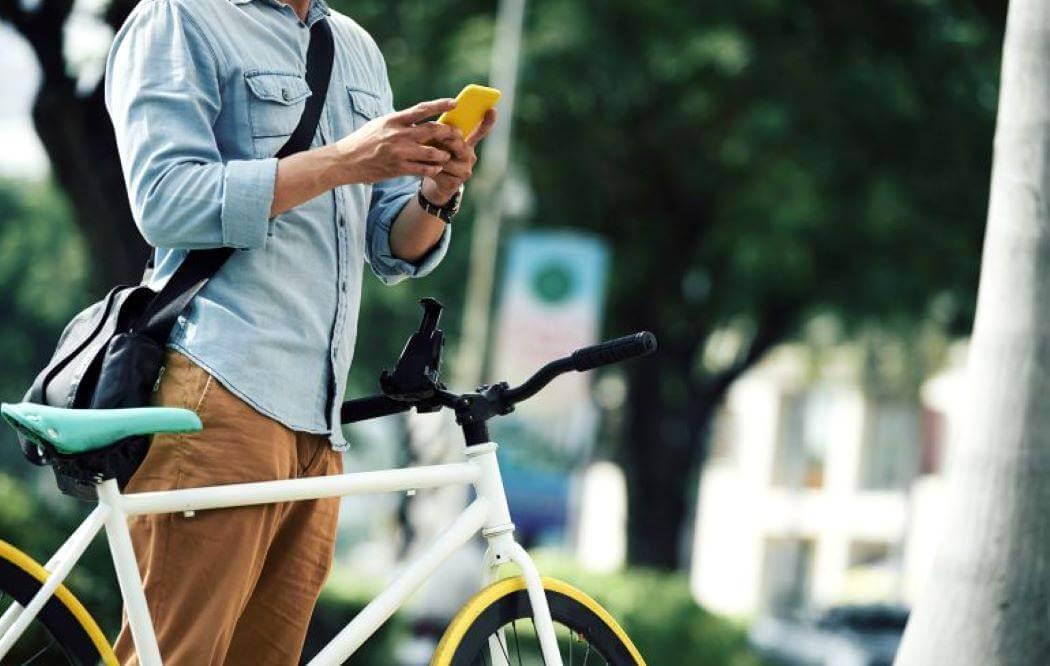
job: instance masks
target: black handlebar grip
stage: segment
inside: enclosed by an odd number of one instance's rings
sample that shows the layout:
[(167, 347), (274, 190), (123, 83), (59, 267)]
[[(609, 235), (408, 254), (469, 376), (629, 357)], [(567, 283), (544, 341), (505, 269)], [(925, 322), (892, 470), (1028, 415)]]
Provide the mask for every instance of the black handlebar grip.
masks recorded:
[(366, 398), (350, 400), (342, 403), (340, 413), (342, 424), (352, 423), (408, 411), (412, 407), (410, 403), (394, 400), (385, 396), (380, 395)]
[(647, 355), (657, 350), (657, 344), (656, 337), (650, 332), (644, 331), (627, 336), (601, 343), (575, 351), (571, 356), (573, 368), (578, 371), (584, 371), (636, 357)]

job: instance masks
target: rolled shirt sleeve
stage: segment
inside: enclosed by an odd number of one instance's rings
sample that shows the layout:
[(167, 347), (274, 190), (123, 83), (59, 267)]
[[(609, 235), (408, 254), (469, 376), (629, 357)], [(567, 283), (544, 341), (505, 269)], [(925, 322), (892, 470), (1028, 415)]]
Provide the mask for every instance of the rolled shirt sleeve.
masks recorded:
[(178, 249), (225, 247), (248, 249), (264, 247), (268, 236), (277, 164), (276, 158), (223, 162), (213, 128), (221, 110), (221, 60), (198, 25), (176, 0), (157, 0), (141, 3), (116, 36), (106, 65), (105, 102), (113, 123), (135, 221), (145, 239), (153, 246)]
[[(373, 187), (366, 229), (366, 257), (375, 275), (387, 285), (396, 284), (410, 277), (422, 277), (432, 272), (443, 259), (449, 247), (451, 235), (451, 225), (446, 225), (443, 233), (437, 244), (417, 262), (409, 262), (395, 256), (390, 246), (390, 231), (394, 222), (409, 201), (416, 196), (420, 185), (420, 178), (405, 176), (376, 183)], [(382, 114), (394, 113), (393, 95), (383, 56), (373, 42), (375, 76), (381, 83), (381, 96)]]
[(443, 259), (449, 247), (451, 234), (451, 225), (446, 225), (443, 233), (437, 244), (417, 262), (409, 262), (395, 256), (390, 246), (390, 231), (393, 224), (407, 203), (416, 197), (420, 182), (418, 178), (403, 177), (376, 183), (373, 188), (370, 210), (368, 215), (366, 237), (367, 257), (372, 270), (385, 284), (392, 285), (411, 277), (422, 277), (432, 272)]

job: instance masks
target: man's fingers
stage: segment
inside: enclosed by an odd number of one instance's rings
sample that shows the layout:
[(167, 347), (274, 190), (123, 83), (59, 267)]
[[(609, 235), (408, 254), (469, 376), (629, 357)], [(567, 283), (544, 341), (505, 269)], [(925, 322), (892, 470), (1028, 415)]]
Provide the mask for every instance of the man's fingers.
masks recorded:
[(467, 145), (474, 147), (483, 139), (487, 136), (495, 124), (497, 117), (497, 111), (494, 109), (490, 109), (486, 113), (481, 123), (471, 134), (466, 140)]
[(417, 145), (411, 147), (404, 152), (404, 159), (407, 161), (443, 165), (451, 159), (450, 153), (440, 148), (429, 146)]
[(430, 144), (450, 153), (455, 160), (472, 163), (475, 161), (473, 149), (462, 139), (456, 130), (456, 136), (450, 139), (442, 140), (436, 140)]
[(405, 165), (404, 171), (404, 175), (410, 175), (425, 176), (433, 178), (439, 175), (442, 171), (442, 166), (419, 162), (410, 162)]
[(473, 162), (474, 158), (472, 147), (468, 145), (457, 128), (434, 122), (426, 122), (415, 126), (407, 131), (412, 139), (419, 143), (433, 145), (449, 152), (455, 159), (464, 161)]
[(457, 160), (463, 162), (473, 163), (474, 159), (474, 151), (459, 135), (457, 130), (456, 137), (452, 140), (440, 143), (440, 147), (450, 152), (453, 157)]
[(443, 173), (465, 182), (471, 178), (473, 169), (471, 164), (461, 161), (450, 161), (442, 166)]
[(446, 143), (456, 140), (462, 140), (457, 129), (451, 126), (431, 121), (415, 124), (414, 126), (406, 131), (413, 141), (424, 144), (429, 143)]
[(453, 99), (446, 98), (422, 102), (406, 109), (392, 114), (393, 119), (400, 124), (409, 125), (421, 122), (431, 117), (455, 108), (457, 102)]

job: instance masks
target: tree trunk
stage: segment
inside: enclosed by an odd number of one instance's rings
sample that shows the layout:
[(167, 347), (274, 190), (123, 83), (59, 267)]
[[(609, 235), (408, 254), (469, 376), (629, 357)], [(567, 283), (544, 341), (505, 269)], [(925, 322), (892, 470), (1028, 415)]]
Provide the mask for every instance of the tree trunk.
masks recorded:
[(686, 490), (683, 483), (676, 483), (682, 461), (669, 454), (676, 438), (665, 436), (665, 417), (660, 392), (660, 362), (647, 359), (633, 364), (630, 373), (625, 430), (626, 436), (623, 452), (624, 469), (628, 490), (628, 560), (631, 564), (670, 569), (678, 567), (679, 538), (686, 511)]
[(102, 101), (101, 83), (96, 92), (87, 97), (77, 96), (72, 86), (42, 85), (33, 110), (35, 127), (50, 159), (53, 175), (70, 200), (78, 226), (83, 234), (89, 254), (95, 291), (107, 289), (117, 284), (135, 283), (140, 279), (149, 250), (134, 225), (123, 179), (113, 131)]
[[(78, 94), (75, 81), (67, 71), (62, 47), (65, 25), (73, 6), (72, 0), (42, 0), (29, 9), (14, 2), (0, 2), (0, 19), (7, 21), (27, 40), (33, 49), (41, 68), (41, 82), (33, 110), (34, 125), (50, 161), (53, 175), (68, 197), (87, 246), (95, 290), (103, 290), (120, 283), (138, 282), (149, 250), (134, 226), (123, 179), (113, 130), (104, 106), (102, 80), (90, 94)], [(103, 18), (114, 30), (119, 28), (135, 5), (135, 0), (114, 0), (106, 6)]]
[(949, 469), (949, 499), (944, 540), (905, 633), (897, 663), (906, 666), (937, 664), (1050, 664), (1050, 636), (1046, 624), (1050, 578), (1050, 413), (1046, 398), (1050, 393), (1050, 175), (1050, 5), (1044, 0), (1013, 0), (1010, 4), (1004, 48), (990, 203), (976, 319), (969, 360), (966, 411), (969, 426)]
[(627, 558), (631, 564), (670, 570), (680, 568), (687, 550), (683, 537), (688, 533), (689, 501), (693, 494), (691, 481), (703, 457), (701, 433), (706, 430), (710, 409), (703, 407), (700, 411), (683, 414), (683, 407), (667, 400), (669, 378), (687, 376), (689, 371), (673, 358), (658, 355), (630, 365), (624, 444), (622, 457), (628, 492)]

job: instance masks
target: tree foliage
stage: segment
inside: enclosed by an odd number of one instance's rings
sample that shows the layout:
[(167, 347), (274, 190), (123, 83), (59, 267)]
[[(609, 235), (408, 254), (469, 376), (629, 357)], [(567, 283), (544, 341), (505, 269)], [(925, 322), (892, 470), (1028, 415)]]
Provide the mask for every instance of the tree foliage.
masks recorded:
[[(691, 476), (704, 458), (705, 435), (713, 410), (733, 380), (816, 313), (830, 312), (856, 330), (870, 324), (904, 331), (930, 318), (950, 332), (965, 333), (971, 321), (987, 182), (1002, 19), (993, 5), (937, 0), (869, 4), (764, 0), (718, 3), (538, 0), (530, 4), (515, 140), (517, 166), (534, 192), (535, 210), (523, 223), (588, 228), (608, 239), (614, 250), (607, 328), (611, 334), (649, 328), (660, 337), (661, 354), (629, 368), (630, 392), (621, 454), (629, 478), (632, 560), (674, 567), (687, 515)], [(461, 83), (483, 75), (492, 19), (467, 3), (449, 2), (439, 10), (433, 3), (356, 3), (346, 8), (373, 32), (385, 50), (401, 101), (448, 94)], [(713, 354), (707, 345), (717, 331), (737, 342), (734, 353)]]

